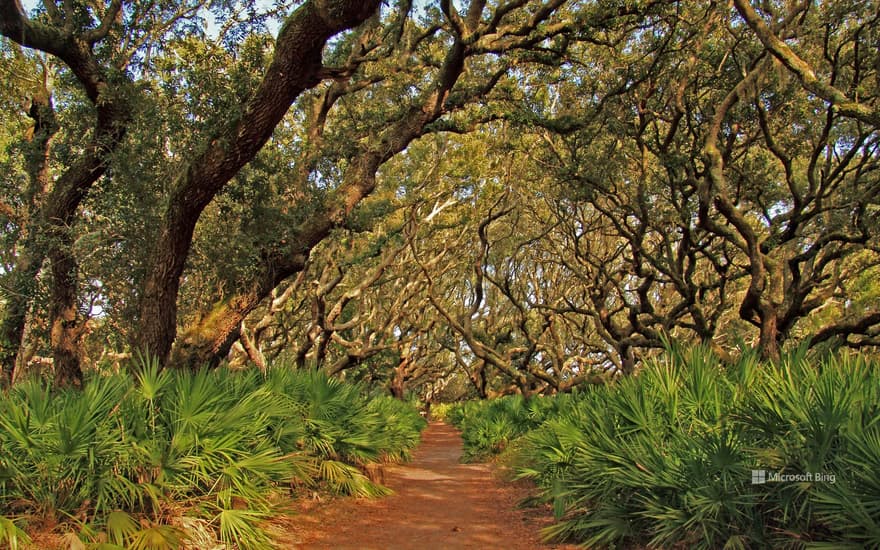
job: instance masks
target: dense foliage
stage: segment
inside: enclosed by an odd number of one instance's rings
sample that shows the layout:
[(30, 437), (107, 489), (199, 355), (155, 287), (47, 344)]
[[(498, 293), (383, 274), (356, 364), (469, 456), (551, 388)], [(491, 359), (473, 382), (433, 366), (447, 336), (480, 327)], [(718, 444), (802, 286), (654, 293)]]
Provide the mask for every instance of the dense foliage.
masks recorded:
[(184, 2), (42, 1), (26, 10), (15, 0), (0, 0), (0, 123), (0, 357), (4, 385), (39, 369), (51, 370), (57, 385), (78, 385), (85, 372), (146, 350), (179, 369), (230, 361), (261, 367), (285, 352), (304, 364), (384, 385), (394, 394), (487, 396), (563, 392), (614, 371), (628, 375), (663, 348), (663, 339), (705, 344), (723, 357), (742, 339), (771, 359), (800, 344), (873, 350), (880, 341), (880, 243), (879, 24), (876, 2), (696, 2), (691, 0), (602, 2), (564, 0), (395, 2), (341, 0)]
[(281, 364), (261, 375), (258, 371), (236, 372), (226, 369), (190, 372), (159, 370), (155, 362), (146, 362), (131, 376), (126, 373), (88, 378), (82, 391), (53, 391), (39, 380), (20, 383), (0, 400), (0, 504), (4, 517), (0, 533), (15, 533), (14, 527), (51, 526), (60, 522), (90, 544), (109, 543), (101, 548), (176, 548), (184, 542), (203, 549), (214, 539), (246, 548), (267, 548), (270, 539), (261, 522), (284, 512), (284, 496), (321, 489), (344, 494), (371, 496), (387, 494), (387, 489), (367, 478), (371, 464), (406, 459), (425, 423), (412, 406), (389, 397), (370, 397), (363, 386), (343, 383), (315, 371), (295, 371)]
[(747, 354), (733, 364), (724, 366), (709, 351), (697, 348), (690, 351), (672, 350), (636, 376), (607, 387), (590, 387), (571, 395), (532, 398), (506, 397), (497, 400), (466, 403), (448, 413), (462, 428), (470, 456), (486, 456), (506, 448), (519, 476), (534, 479), (540, 489), (540, 500), (551, 503), (559, 521), (545, 532), (548, 537), (575, 540), (597, 548), (632, 543), (668, 548), (878, 548), (880, 539), (880, 365), (855, 356), (815, 357), (798, 350), (769, 365)]

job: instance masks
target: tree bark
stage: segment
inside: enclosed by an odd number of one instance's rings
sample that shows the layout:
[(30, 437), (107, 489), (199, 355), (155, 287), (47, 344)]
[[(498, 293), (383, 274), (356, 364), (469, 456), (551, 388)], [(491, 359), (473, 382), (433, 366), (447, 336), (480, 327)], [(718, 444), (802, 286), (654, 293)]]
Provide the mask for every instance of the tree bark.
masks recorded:
[(265, 374), (267, 369), (267, 365), (265, 357), (259, 347), (258, 343), (251, 332), (242, 320), (240, 325), (240, 329), (242, 346), (244, 349), (248, 357), (257, 367), (261, 372)]
[(405, 384), (407, 377), (407, 370), (410, 364), (409, 357), (402, 357), (399, 364), (393, 369), (393, 373), (389, 385), (389, 391), (394, 398), (402, 400), (405, 395)]
[(778, 319), (774, 312), (769, 312), (764, 313), (762, 307), (762, 312), (759, 335), (759, 343), (758, 347), (762, 358), (771, 361), (777, 361), (780, 357)]
[(52, 281), (50, 312), (50, 341), (53, 357), (55, 386), (81, 388), (83, 376), (80, 363), (80, 338), (82, 333), (78, 318), (77, 297), (77, 263), (70, 251), (71, 245), (70, 236), (66, 234), (58, 237), (59, 242), (53, 244), (49, 254), (51, 263)]

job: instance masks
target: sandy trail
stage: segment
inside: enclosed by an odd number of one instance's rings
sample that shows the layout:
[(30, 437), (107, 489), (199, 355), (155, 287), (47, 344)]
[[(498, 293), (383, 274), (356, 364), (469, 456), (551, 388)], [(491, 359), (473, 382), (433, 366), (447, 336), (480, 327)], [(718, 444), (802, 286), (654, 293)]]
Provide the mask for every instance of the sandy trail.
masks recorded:
[(410, 463), (387, 467), (384, 483), (396, 493), (384, 499), (340, 499), (327, 503), (304, 503), (292, 521), (289, 547), (307, 549), (397, 550), (502, 548), (506, 550), (572, 549), (576, 546), (541, 544), (539, 530), (551, 522), (547, 509), (520, 510), (515, 505), (528, 493), (527, 485), (505, 483), (493, 476), (491, 467), (484, 464), (461, 464), (462, 442), (454, 427), (441, 423), (433, 423), (423, 432), (422, 441)]

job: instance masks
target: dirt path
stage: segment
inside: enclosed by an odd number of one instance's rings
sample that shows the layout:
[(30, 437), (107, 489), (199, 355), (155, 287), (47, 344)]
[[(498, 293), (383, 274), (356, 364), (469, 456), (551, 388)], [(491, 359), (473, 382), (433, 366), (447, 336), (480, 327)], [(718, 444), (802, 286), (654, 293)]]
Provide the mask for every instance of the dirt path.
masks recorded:
[(306, 505), (293, 520), (292, 535), (299, 543), (291, 547), (305, 549), (416, 550), (472, 548), (476, 549), (501, 548), (507, 550), (560, 549), (576, 548), (568, 545), (545, 545), (540, 542), (538, 530), (551, 522), (546, 510), (518, 510), (515, 504), (527, 494), (527, 486), (520, 484), (506, 484), (493, 477), (491, 467), (483, 464), (459, 464), (463, 445), (457, 431), (452, 426), (434, 422), (423, 432), (422, 442), (410, 463), (386, 469), (385, 484), (396, 492), (383, 500), (341, 499), (330, 502)]

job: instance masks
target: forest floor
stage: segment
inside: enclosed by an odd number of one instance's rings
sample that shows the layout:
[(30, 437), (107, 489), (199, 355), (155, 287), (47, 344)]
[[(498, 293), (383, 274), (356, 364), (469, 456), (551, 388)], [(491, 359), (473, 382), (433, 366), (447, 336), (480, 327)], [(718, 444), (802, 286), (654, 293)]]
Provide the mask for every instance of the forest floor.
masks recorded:
[(502, 548), (506, 550), (575, 549), (574, 545), (550, 545), (541, 543), (539, 531), (553, 521), (548, 507), (520, 509), (516, 505), (534, 489), (524, 482), (503, 482), (490, 464), (461, 464), (462, 444), (458, 431), (445, 423), (432, 423), (425, 430), (411, 462), (387, 467), (384, 476), (384, 484), (395, 492), (392, 496), (376, 499), (339, 498), (327, 502), (305, 501), (297, 503), (297, 513), (287, 523), (287, 535), (281, 543), (284, 548), (383, 550), (477, 549)]

